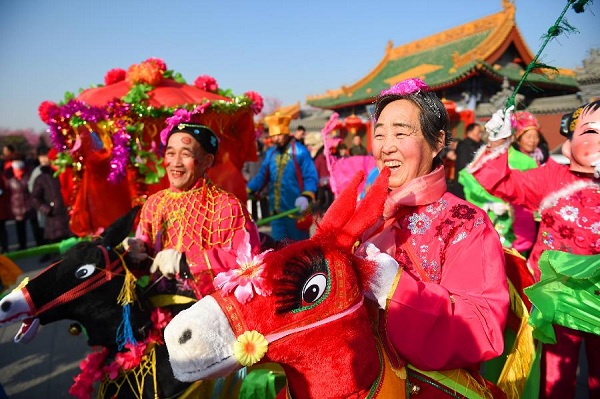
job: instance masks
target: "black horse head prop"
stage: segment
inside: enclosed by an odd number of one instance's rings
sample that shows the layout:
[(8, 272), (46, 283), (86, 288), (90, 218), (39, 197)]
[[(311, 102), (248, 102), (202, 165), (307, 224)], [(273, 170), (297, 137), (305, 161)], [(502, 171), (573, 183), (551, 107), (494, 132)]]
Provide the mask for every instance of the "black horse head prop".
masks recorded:
[(120, 244), (131, 231), (140, 207), (136, 207), (117, 220), (99, 237), (91, 241), (81, 241), (63, 254), (62, 258), (0, 300), (0, 327), (22, 321), (22, 325), (15, 338), (15, 342), (29, 342), (36, 334), (38, 326), (65, 319), (77, 321), (85, 328), (88, 338), (88, 344), (97, 348), (80, 365), (82, 370), (69, 392), (77, 398), (90, 397), (93, 383), (101, 380), (97, 398), (136, 398), (177, 397), (192, 386), (188, 383), (183, 383), (175, 379), (168, 362), (168, 354), (162, 340), (162, 329), (170, 319), (171, 309), (160, 308), (152, 304), (149, 287), (143, 289), (135, 282), (135, 264)]
[[(22, 326), (14, 338), (15, 342), (28, 342), (35, 337), (38, 326), (64, 319), (75, 320), (84, 326), (88, 334), (88, 345), (98, 345), (110, 347), (116, 343), (117, 332), (120, 324), (114, 322), (123, 318), (123, 306), (117, 306), (116, 300), (130, 281), (126, 281), (127, 273), (127, 254), (120, 253), (116, 248), (129, 234), (140, 208), (138, 206), (116, 221), (99, 237), (91, 241), (80, 242), (66, 252), (59, 261), (51, 265), (39, 274), (8, 295), (0, 301), (0, 326), (22, 321)], [(128, 316), (132, 326), (136, 326), (132, 332), (134, 337), (139, 338), (150, 318), (148, 306), (137, 302), (132, 306)]]

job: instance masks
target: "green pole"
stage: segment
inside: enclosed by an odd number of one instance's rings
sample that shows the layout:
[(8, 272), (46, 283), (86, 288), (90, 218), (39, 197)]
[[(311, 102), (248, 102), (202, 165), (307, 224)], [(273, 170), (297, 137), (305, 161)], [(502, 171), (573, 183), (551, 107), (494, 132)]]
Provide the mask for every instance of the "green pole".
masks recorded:
[(280, 218), (296, 213), (300, 212), (300, 208), (296, 207), (278, 214), (265, 218), (261, 219), (256, 222), (257, 226), (261, 226), (269, 223)]
[(63, 253), (72, 246), (84, 239), (73, 237), (62, 241), (58, 243), (49, 244), (27, 249), (9, 252), (5, 254), (9, 259), (14, 260), (31, 257), (39, 256), (52, 253)]
[[(576, 13), (580, 13), (583, 12), (589, 0), (568, 0), (560, 15), (552, 26), (548, 30), (545, 36), (545, 40), (533, 59), (526, 68), (523, 75), (517, 85), (511, 96), (507, 100), (505, 107), (506, 110), (511, 106), (516, 104), (515, 98), (522, 85), (526, 80), (529, 74), (535, 69), (542, 67), (547, 67), (549, 66), (537, 64), (537, 60), (541, 55), (546, 46), (550, 41), (561, 33), (561, 23), (568, 9), (572, 6)], [(569, 26), (569, 28), (576, 31), (574, 28)]]

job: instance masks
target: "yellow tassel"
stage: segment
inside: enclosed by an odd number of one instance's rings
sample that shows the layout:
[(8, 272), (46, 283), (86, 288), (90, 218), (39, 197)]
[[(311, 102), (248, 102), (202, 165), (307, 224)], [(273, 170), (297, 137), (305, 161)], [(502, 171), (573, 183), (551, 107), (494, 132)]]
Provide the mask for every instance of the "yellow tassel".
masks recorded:
[(511, 300), (511, 307), (521, 319), (520, 326), (514, 343), (508, 355), (502, 371), (496, 385), (506, 393), (508, 399), (517, 399), (521, 397), (534, 360), (535, 347), (532, 335), (532, 328), (528, 323), (529, 315), (525, 305), (513, 285), (509, 282), (509, 288)]
[(398, 368), (392, 367), (392, 369), (398, 378), (405, 380), (407, 379), (407, 374), (405, 365), (400, 368)]
[(126, 266), (124, 259), (119, 253), (118, 255), (121, 260), (122, 264), (124, 270), (125, 278), (123, 285), (119, 294), (117, 298), (117, 303), (123, 306), (129, 304), (134, 303), (136, 299), (135, 285), (137, 280), (134, 275), (130, 272)]
[(19, 284), (18, 286), (13, 289), (13, 291), (18, 291), (25, 287), (28, 283), (29, 279), (29, 277), (25, 277)]

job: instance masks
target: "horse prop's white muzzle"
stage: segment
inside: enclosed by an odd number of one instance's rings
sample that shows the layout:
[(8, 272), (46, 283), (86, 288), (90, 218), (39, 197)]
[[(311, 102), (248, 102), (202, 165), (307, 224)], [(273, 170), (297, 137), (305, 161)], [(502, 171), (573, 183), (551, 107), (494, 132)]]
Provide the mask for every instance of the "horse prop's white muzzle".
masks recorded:
[(22, 291), (23, 290), (14, 290), (5, 296), (0, 302), (0, 327), (6, 326), (17, 322), (22, 321), (21, 327), (13, 339), (15, 343), (28, 343), (36, 336), (39, 325), (39, 319), (32, 316), (34, 312), (30, 307)]
[(215, 378), (225, 376), (242, 367), (234, 356), (234, 345), (237, 339), (230, 326), (227, 318), (213, 297), (209, 296), (203, 298), (194, 305), (175, 316), (165, 329), (164, 333), (165, 341), (169, 354), (169, 358), (174, 375), (180, 381), (189, 382), (209, 378)]

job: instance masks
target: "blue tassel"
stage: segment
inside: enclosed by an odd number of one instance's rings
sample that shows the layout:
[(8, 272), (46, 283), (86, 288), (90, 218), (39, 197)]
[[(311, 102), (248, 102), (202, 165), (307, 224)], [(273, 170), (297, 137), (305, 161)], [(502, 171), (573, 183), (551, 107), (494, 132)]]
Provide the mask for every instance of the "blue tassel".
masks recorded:
[(123, 305), (123, 315), (122, 320), (117, 330), (116, 337), (116, 342), (118, 345), (118, 350), (121, 351), (126, 344), (129, 343), (133, 345), (138, 344), (134, 337), (130, 319), (130, 304)]
[(225, 377), (221, 377), (216, 380), (215, 385), (213, 389), (213, 391), (211, 395), (211, 399), (217, 399), (221, 395), (224, 390), (225, 384)]

